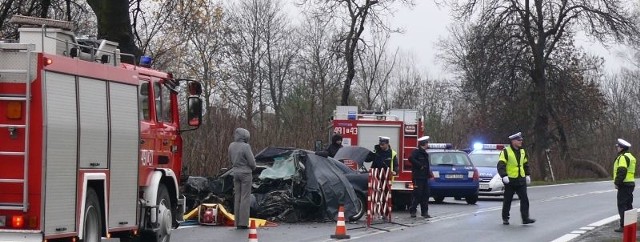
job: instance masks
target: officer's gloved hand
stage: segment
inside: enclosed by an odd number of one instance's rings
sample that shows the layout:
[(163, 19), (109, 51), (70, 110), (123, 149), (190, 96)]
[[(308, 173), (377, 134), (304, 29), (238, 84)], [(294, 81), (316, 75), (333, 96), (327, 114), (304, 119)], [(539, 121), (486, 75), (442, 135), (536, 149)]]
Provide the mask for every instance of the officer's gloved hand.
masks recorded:
[(526, 183), (528, 186), (531, 182), (530, 176), (526, 176)]
[(502, 180), (504, 184), (508, 184), (509, 182), (509, 178), (510, 177), (506, 176), (502, 178)]

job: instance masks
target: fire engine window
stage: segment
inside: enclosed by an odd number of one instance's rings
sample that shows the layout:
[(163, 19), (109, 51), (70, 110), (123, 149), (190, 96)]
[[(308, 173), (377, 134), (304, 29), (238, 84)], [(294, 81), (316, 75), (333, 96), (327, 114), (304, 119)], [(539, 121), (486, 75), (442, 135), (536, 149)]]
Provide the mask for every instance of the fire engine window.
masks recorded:
[(148, 120), (150, 119), (149, 108), (149, 102), (148, 98), (149, 94), (149, 87), (148, 83), (144, 82), (140, 87), (139, 94), (139, 119), (142, 120)]
[(169, 89), (156, 82), (154, 85), (154, 91), (157, 120), (161, 122), (172, 122), (171, 116), (170, 93)]

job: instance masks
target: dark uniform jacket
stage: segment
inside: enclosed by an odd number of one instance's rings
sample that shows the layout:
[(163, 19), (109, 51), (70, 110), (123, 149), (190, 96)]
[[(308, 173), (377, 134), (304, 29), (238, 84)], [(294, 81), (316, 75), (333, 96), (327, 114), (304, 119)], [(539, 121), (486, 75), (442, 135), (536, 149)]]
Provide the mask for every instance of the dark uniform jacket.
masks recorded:
[(412, 165), (412, 173), (413, 179), (430, 179), (430, 166), (429, 157), (426, 151), (420, 147), (416, 148), (418, 149), (413, 150), (410, 156), (409, 160)]
[(387, 151), (381, 149), (379, 145), (375, 145), (374, 147), (375, 153), (375, 157), (372, 163), (371, 168), (387, 168), (391, 167), (391, 164), (393, 164), (393, 171), (397, 172), (398, 168), (398, 163), (397, 156), (392, 158), (392, 149), (390, 148), (386, 150)]
[(329, 157), (334, 157), (338, 150), (343, 147), (342, 144), (335, 143), (338, 141), (343, 139), (341, 138), (343, 137), (336, 135), (335, 134), (332, 138), (332, 142), (326, 149), (327, 152)]

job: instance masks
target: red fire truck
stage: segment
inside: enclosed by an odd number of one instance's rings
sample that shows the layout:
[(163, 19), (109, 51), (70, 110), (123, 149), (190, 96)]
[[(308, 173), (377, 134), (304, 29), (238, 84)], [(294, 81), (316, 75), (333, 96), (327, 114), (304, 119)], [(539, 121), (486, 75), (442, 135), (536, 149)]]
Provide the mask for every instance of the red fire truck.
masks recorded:
[(184, 212), (184, 196), (180, 195), (178, 185), (182, 163), (182, 144), (178, 92), (179, 87), (186, 86), (189, 92), (186, 98), (188, 129), (192, 130), (200, 125), (202, 110), (200, 97), (201, 87), (197, 81), (174, 79), (171, 73), (151, 69), (148, 62), (135, 65), (120, 63), (121, 55), (116, 43), (104, 40), (79, 40), (72, 34), (70, 22), (15, 16), (14, 23), (21, 24), (19, 43), (0, 42), (0, 241), (99, 241), (104, 237), (120, 238), (125, 242), (139, 237), (144, 241), (169, 241), (171, 232)]
[(393, 178), (392, 187), (392, 194), (394, 207), (399, 208), (403, 208), (409, 204), (413, 187), (411, 172), (411, 164), (408, 159), (411, 153), (417, 146), (417, 139), (424, 135), (424, 128), (422, 119), (418, 114), (417, 110), (399, 109), (392, 109), (386, 112), (381, 112), (365, 111), (359, 112), (357, 106), (338, 106), (334, 112), (332, 123), (333, 133), (341, 134), (343, 137), (343, 146), (358, 146), (373, 150), (375, 145), (378, 144), (379, 136), (383, 136), (390, 137), (390, 147), (397, 152), (398, 160), (398, 174)]

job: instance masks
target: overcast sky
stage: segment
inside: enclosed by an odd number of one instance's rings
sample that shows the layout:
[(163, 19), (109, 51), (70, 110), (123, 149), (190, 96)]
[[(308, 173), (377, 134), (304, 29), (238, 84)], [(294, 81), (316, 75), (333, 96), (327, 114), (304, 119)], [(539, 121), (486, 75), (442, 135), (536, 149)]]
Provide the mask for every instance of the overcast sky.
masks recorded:
[[(451, 77), (440, 62), (436, 61), (436, 55), (438, 51), (436, 44), (438, 40), (448, 36), (448, 27), (455, 21), (450, 15), (450, 10), (443, 6), (437, 6), (433, 0), (414, 0), (415, 6), (411, 9), (407, 7), (398, 7), (393, 17), (389, 20), (392, 27), (399, 27), (404, 29), (404, 34), (399, 33), (392, 35), (390, 43), (391, 50), (399, 47), (401, 51), (411, 53), (414, 57), (418, 65), (421, 69), (425, 69), (431, 78), (442, 78)], [(600, 44), (593, 42), (583, 35), (579, 33), (576, 37), (576, 44), (582, 47), (588, 53), (604, 57), (605, 59), (605, 69), (609, 72), (619, 72), (617, 71), (628, 62), (621, 56), (629, 52), (626, 48), (618, 46), (612, 46), (605, 48)], [(293, 2), (290, 0), (285, 0), (285, 2)]]
[[(434, 78), (449, 76), (443, 66), (436, 59), (437, 48), (436, 43), (439, 39), (448, 37), (448, 32), (447, 28), (455, 21), (450, 15), (450, 10), (442, 6), (437, 6), (433, 0), (417, 0), (413, 9), (406, 8), (400, 8), (393, 19), (392, 23), (405, 29), (405, 34), (397, 34), (392, 36), (392, 44), (415, 54), (417, 59), (422, 66), (426, 67), (430, 76)], [(607, 48), (596, 42), (595, 43), (580, 32), (576, 37), (576, 44), (584, 49), (585, 52), (605, 58), (605, 69), (610, 72), (616, 72), (628, 62), (621, 56), (628, 52), (626, 48), (619, 46), (610, 46)]]

